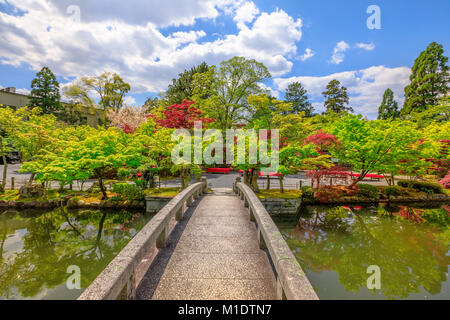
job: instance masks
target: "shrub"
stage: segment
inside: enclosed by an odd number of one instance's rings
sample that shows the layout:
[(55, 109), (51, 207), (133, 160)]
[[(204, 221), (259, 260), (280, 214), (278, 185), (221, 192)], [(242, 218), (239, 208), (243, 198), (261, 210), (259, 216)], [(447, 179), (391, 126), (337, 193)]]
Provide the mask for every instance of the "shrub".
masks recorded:
[(323, 188), (319, 188), (315, 194), (315, 196), (320, 202), (327, 203), (331, 201), (339, 200), (343, 195), (344, 191), (340, 188), (336, 187), (321, 187)]
[(400, 187), (394, 186), (388, 186), (390, 187), (386, 187), (383, 191), (384, 195), (389, 196), (399, 196), (403, 195), (403, 191)]
[(359, 184), (358, 187), (359, 189), (358, 194), (371, 199), (379, 199), (379, 195), (378, 188), (375, 186), (367, 184)]
[(449, 174), (443, 178), (443, 179), (439, 181), (439, 183), (443, 188), (450, 189), (450, 171)]
[(5, 189), (4, 189), (3, 185), (0, 184), (0, 194), (4, 194), (5, 193)]
[(118, 183), (113, 185), (113, 192), (117, 193), (123, 196), (129, 201), (137, 200), (141, 200), (144, 196), (142, 190), (135, 185), (126, 183)]
[(444, 194), (444, 192), (443, 188), (440, 184), (436, 183), (428, 182), (424, 181), (403, 180), (399, 181), (398, 180), (398, 185), (402, 187), (413, 189), (431, 194)]
[(116, 195), (116, 196), (111, 197), (111, 201), (116, 202), (121, 202), (123, 200), (121, 196)]
[(314, 192), (313, 188), (308, 186), (305, 186), (301, 188), (302, 194), (303, 197), (309, 199), (313, 199), (314, 197)]

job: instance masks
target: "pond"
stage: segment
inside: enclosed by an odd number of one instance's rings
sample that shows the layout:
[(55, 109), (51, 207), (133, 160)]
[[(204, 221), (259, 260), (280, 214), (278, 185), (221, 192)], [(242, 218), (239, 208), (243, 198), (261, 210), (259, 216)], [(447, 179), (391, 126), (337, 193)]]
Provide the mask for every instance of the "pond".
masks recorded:
[[(426, 209), (403, 206), (392, 207), (382, 205), (365, 207), (319, 206), (306, 206), (295, 221), (276, 221), (279, 228), (317, 293), (320, 299), (450, 299), (450, 280), (448, 276), (450, 258), (449, 254), (450, 236), (449, 220), (450, 206)], [(380, 289), (368, 290), (368, 280), (374, 273), (367, 270), (370, 266), (378, 266), (380, 273)], [(369, 284), (375, 284), (372, 277)]]
[[(46, 212), (29, 210), (0, 212), (0, 299), (47, 299), (66, 300), (77, 299), (81, 294), (109, 263), (144, 226), (150, 220), (151, 216), (129, 211), (67, 210), (65, 207)], [(67, 272), (70, 266), (79, 266), (81, 275), (81, 290), (69, 290), (66, 283), (71, 274)]]

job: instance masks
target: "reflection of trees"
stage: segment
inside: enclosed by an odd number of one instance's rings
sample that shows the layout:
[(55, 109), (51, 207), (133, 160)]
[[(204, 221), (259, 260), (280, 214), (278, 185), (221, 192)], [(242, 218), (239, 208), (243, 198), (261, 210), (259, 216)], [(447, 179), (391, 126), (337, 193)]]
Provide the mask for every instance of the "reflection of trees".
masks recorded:
[(369, 265), (378, 265), (381, 269), (382, 275), (382, 293), (389, 298), (406, 298), (412, 293), (419, 293), (421, 285), (431, 294), (438, 294), (441, 290), (441, 283), (446, 281), (446, 274), (449, 262), (447, 244), (437, 236), (439, 231), (427, 225), (416, 225), (410, 222), (397, 219), (379, 218), (370, 214), (359, 213), (349, 218), (348, 211), (340, 208), (325, 209), (317, 207), (311, 209), (308, 215), (302, 217), (297, 227), (286, 232), (287, 240), (303, 267), (315, 272), (320, 272), (324, 270), (333, 270), (337, 272), (341, 283), (347, 291), (357, 292), (360, 288), (365, 287), (368, 276), (366, 272)]
[[(27, 218), (26, 228), (27, 232), (23, 237), (23, 247), (22, 251), (12, 255), (1, 264), (0, 271), (0, 295), (9, 298), (19, 297), (32, 297), (38, 294), (44, 287), (53, 288), (65, 282), (68, 276), (67, 267), (71, 265), (77, 265), (81, 268), (82, 276), (82, 287), (87, 287), (112, 259), (129, 241), (145, 223), (144, 219), (140, 219), (140, 214), (134, 215), (128, 212), (123, 212), (119, 214), (109, 214), (98, 211), (67, 211), (64, 207), (35, 217)], [(1, 228), (3, 237), (8, 233), (8, 228)], [(20, 219), (21, 214), (15, 214), (14, 218)], [(16, 232), (10, 228), (9, 232)]]

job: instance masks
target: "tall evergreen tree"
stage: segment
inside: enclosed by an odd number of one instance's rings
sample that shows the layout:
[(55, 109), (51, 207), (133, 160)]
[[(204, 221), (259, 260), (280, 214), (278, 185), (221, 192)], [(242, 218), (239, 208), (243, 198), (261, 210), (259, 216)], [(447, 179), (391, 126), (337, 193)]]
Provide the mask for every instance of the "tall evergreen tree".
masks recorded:
[(389, 88), (385, 91), (382, 102), (379, 108), (378, 117), (379, 120), (384, 120), (395, 119), (399, 117), (400, 116), (400, 112), (398, 107), (398, 103), (394, 100), (394, 92)]
[(36, 74), (36, 78), (32, 80), (31, 85), (32, 90), (29, 96), (30, 104), (31, 107), (37, 107), (41, 108), (44, 114), (53, 114), (57, 115), (63, 110), (62, 106), (60, 102), (60, 93), (59, 84), (55, 76), (52, 72), (48, 67), (43, 67), (40, 72)]
[(314, 109), (308, 99), (307, 92), (306, 90), (300, 82), (294, 82), (289, 85), (286, 91), (285, 97), (287, 102), (292, 103), (293, 111), (297, 114), (304, 111), (306, 117), (310, 117), (313, 115)]
[(168, 100), (169, 104), (181, 104), (184, 100), (188, 100), (192, 98), (194, 89), (193, 84), (193, 78), (195, 74), (200, 73), (204, 73), (209, 70), (209, 66), (204, 61), (203, 63), (188, 70), (185, 70), (183, 73), (179, 74), (178, 78), (172, 80), (172, 84), (170, 84), (166, 93), (166, 97)]
[(349, 98), (347, 92), (347, 88), (341, 85), (340, 81), (335, 79), (330, 81), (326, 88), (326, 91), (322, 93), (326, 99), (324, 105), (326, 109), (326, 113), (333, 112), (337, 113), (350, 112), (354, 112), (353, 108), (347, 106), (349, 103)]
[(449, 92), (449, 74), (448, 57), (444, 56), (444, 50), (442, 45), (433, 41), (419, 56), (415, 61), (412, 70), (412, 75), (410, 76), (411, 84), (405, 88), (405, 102), (402, 111), (402, 115), (407, 115), (413, 112), (422, 111), (426, 110), (429, 105), (433, 106), (438, 104), (439, 97)]

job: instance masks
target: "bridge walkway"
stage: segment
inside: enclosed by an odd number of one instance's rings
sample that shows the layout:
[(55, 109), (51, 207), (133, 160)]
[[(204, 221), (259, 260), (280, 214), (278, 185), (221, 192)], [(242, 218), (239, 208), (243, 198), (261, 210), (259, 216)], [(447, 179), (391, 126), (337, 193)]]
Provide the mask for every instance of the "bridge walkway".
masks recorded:
[(213, 194), (204, 196), (191, 207), (191, 212), (186, 214), (184, 223), (178, 231), (174, 230), (168, 240), (168, 247), (160, 251), (161, 258), (157, 257), (144, 276), (137, 289), (137, 299), (172, 300), (214, 300), (218, 299), (231, 300), (271, 300), (276, 299), (276, 280), (266, 252), (260, 249), (256, 225), (250, 219), (248, 209), (244, 207), (244, 203), (229, 189), (216, 189)]

